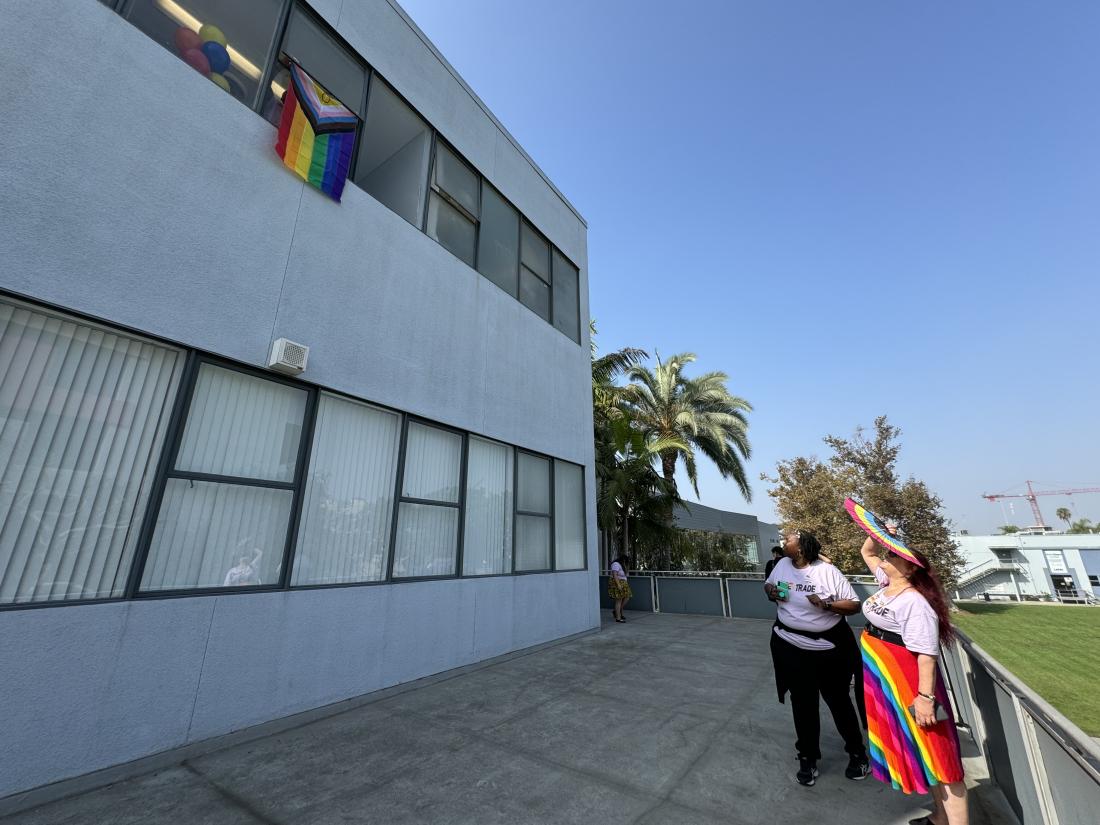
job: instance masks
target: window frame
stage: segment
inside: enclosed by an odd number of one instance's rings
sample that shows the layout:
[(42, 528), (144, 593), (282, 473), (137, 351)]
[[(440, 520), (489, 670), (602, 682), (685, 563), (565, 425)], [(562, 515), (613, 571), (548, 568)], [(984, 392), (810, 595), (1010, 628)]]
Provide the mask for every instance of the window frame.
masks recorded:
[(466, 432), (464, 439), (466, 447), (464, 458), (465, 472), (463, 482), (463, 503), (462, 524), (463, 532), (461, 537), (462, 543), (462, 549), (461, 562), (465, 561), (464, 551), (466, 504), (465, 493), (468, 482), (469, 462), (469, 441), (472, 436), (482, 441), (502, 445), (512, 450), (512, 498), (511, 553), (512, 557), (510, 569), (499, 573), (464, 574), (460, 567), (457, 578), (467, 579), (496, 578), (514, 575), (515, 559), (515, 542), (516, 522), (515, 511), (517, 499), (517, 482), (516, 478), (517, 460), (517, 454), (520, 448), (507, 442), (474, 433)]
[(554, 510), (554, 525), (555, 531), (552, 535), (553, 565), (553, 572), (570, 572), (587, 571), (589, 567), (588, 522), (587, 469), (585, 465), (554, 457), (551, 460), (552, 467), (551, 484), (556, 483), (556, 467), (559, 462), (572, 465), (580, 469), (581, 489), (582, 549), (583, 567), (559, 568), (558, 563), (556, 540), (557, 512), (557, 504), (556, 489), (552, 490), (552, 503)]
[[(402, 422), (393, 511), (391, 515), (390, 540), (387, 552), (386, 576), (381, 583), (442, 580), (463, 578), (461, 574), (463, 558), (468, 462), (468, 439), (466, 431), (406, 413)], [(422, 576), (394, 576), (393, 570), (395, 561), (401, 503), (441, 507), (453, 507), (458, 509), (458, 516), (454, 574)], [(437, 429), (460, 436), (459, 490), (457, 503), (447, 502), (404, 496), (403, 491), (410, 423)]]
[(476, 235), (475, 271), (484, 278), (520, 303), (520, 296), (522, 272), (522, 234), (525, 218), (522, 212), (495, 186), (487, 178), (479, 174), (479, 211), (484, 211), (484, 193), (486, 185), (493, 190), (495, 196), (509, 206), (517, 215), (516, 257), (515, 276), (515, 292), (509, 292), (480, 270), (481, 260), (480, 250), (481, 244), (481, 221), (479, 217)]
[[(432, 126), (433, 137), (431, 151), (431, 160), (428, 167), (428, 184), (426, 192), (422, 230), (428, 237), (461, 262), (468, 265), (482, 277), (478, 269), (480, 238), (480, 215), (482, 204), (482, 175), (469, 161)], [(429, 232), (428, 222), (433, 194), (439, 197), (448, 205), (455, 209), (461, 217), (472, 223), (474, 229), (472, 262), (468, 263), (445, 246)], [(440, 146), (451, 154), (474, 175), (477, 182), (477, 194), (478, 216), (472, 215), (466, 207), (460, 203), (436, 182), (436, 171), (438, 164), (438, 154)]]
[[(203, 352), (154, 334), (44, 301), (30, 301), (0, 288), (1, 296), (32, 308), (40, 308), (76, 321), (181, 350), (184, 361), (156, 467), (150, 470), (154, 480), (141, 518), (138, 539), (121, 596), (12, 603), (0, 605), (0, 612), (196, 596), (377, 586), (429, 580), (471, 579), (588, 570), (588, 523), (587, 466), (581, 466), (584, 527), (584, 568), (557, 570), (555, 468), (558, 458), (477, 432), (468, 431), (418, 416), (396, 408), (329, 387), (322, 388), (306, 381)], [(317, 413), (322, 392), (397, 414), (401, 419), (401, 434), (389, 544), (387, 548), (386, 577), (375, 581), (291, 584), (301, 524), (306, 484), (316, 435)], [(169, 477), (293, 491), (282, 555), (282, 570), (277, 583), (231, 587), (202, 587), (141, 591), (140, 587)], [(303, 390), (306, 396), (293, 481), (287, 482), (175, 470), (200, 370), (203, 363)], [(512, 569), (499, 574), (463, 574), (470, 435), (510, 447), (513, 452)], [(393, 578), (392, 573), (399, 502), (457, 506), (459, 514), (454, 574), (437, 576)], [(462, 439), (458, 504), (407, 498), (400, 495), (404, 477), (408, 426), (412, 422), (454, 433)], [(518, 514), (549, 519), (549, 567), (532, 570), (516, 570)], [(548, 461), (550, 514), (519, 510), (519, 456), (521, 452)]]
[[(557, 245), (551, 244), (550, 257), (551, 261), (551, 271), (550, 316), (548, 323), (562, 334), (578, 345), (582, 344), (581, 303), (581, 288), (580, 269)], [(559, 256), (566, 265), (572, 269), (576, 276), (576, 303), (575, 310), (577, 322), (577, 338), (575, 338), (557, 325), (556, 314), (554, 308), (555, 289), (558, 281), (553, 275), (555, 256)]]
[[(516, 446), (514, 450), (515, 470), (514, 468), (515, 490), (513, 501), (513, 544), (512, 575), (542, 574), (555, 572), (556, 557), (555, 536), (555, 500), (554, 477), (554, 458), (548, 455)], [(517, 566), (519, 552), (517, 542), (519, 516), (524, 516), (546, 518), (549, 523), (549, 567), (518, 571)], [(548, 462), (548, 486), (549, 513), (521, 510), (519, 506), (520, 477), (519, 472), (519, 459), (521, 452)]]
[[(191, 351), (187, 362), (154, 483), (139, 535), (136, 557), (127, 584), (128, 598), (137, 599), (228, 593), (277, 591), (288, 589), (297, 543), (307, 469), (312, 451), (319, 389), (315, 386), (295, 381), (277, 374)], [(289, 517), (281, 555), (281, 570), (278, 581), (270, 584), (217, 587), (171, 588), (142, 591), (141, 583), (148, 561), (156, 526), (161, 510), (167, 484), (170, 479), (186, 480), (283, 490), (292, 492)], [(307, 393), (293, 479), (290, 483), (245, 477), (175, 470), (201, 367), (204, 364), (279, 383)]]

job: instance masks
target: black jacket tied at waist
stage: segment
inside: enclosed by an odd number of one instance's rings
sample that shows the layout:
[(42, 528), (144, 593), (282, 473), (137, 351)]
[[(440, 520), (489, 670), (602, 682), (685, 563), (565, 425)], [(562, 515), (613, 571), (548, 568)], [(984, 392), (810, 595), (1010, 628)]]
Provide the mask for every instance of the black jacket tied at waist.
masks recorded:
[(843, 618), (831, 627), (823, 631), (811, 631), (792, 628), (784, 624), (777, 618), (773, 627), (801, 636), (831, 642), (834, 648), (826, 650), (809, 650), (798, 647), (783, 639), (772, 630), (771, 649), (775, 672), (777, 693), (780, 703), (784, 703), (790, 685), (796, 681), (811, 677), (848, 680), (854, 677), (857, 706), (865, 724), (862, 688), (862, 658), (852, 629)]

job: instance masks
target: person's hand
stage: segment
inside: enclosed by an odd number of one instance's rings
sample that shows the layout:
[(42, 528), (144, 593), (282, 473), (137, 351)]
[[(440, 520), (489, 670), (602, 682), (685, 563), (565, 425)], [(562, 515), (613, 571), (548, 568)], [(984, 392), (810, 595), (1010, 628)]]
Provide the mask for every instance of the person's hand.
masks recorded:
[(932, 700), (918, 694), (914, 701), (915, 720), (918, 726), (925, 728), (933, 726), (936, 722), (935, 715), (935, 705)]
[(892, 536), (897, 536), (899, 528), (897, 522), (893, 521), (887, 521), (884, 526), (887, 532)]
[(773, 584), (765, 583), (764, 588), (768, 599), (773, 602), (777, 601), (778, 588)]
[(816, 606), (823, 609), (826, 609), (826, 605), (819, 595), (815, 594), (812, 594), (807, 597), (807, 601)]

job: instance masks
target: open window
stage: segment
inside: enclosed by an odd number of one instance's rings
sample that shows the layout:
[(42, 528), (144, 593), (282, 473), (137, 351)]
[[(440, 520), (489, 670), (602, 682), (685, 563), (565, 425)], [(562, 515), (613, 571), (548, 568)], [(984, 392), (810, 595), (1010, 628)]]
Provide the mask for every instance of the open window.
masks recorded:
[(422, 225), (432, 133), (430, 126), (406, 104), (376, 74), (372, 79), (365, 125), (363, 130), (353, 181), (383, 204), (418, 228)]

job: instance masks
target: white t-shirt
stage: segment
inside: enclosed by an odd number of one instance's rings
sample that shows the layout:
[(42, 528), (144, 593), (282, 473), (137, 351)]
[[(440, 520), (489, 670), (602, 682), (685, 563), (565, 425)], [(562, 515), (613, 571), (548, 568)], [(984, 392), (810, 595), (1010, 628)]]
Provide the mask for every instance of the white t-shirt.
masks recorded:
[(889, 581), (885, 572), (879, 567), (875, 572), (875, 578), (883, 587), (866, 601), (861, 609), (869, 622), (880, 629), (901, 635), (906, 648), (914, 652), (936, 656), (939, 652), (938, 616), (925, 598), (913, 588), (906, 589), (892, 596), (885, 595), (884, 590)]
[[(788, 601), (776, 601), (779, 621), (792, 628), (822, 633), (844, 619), (840, 615), (813, 605), (808, 600), (809, 595), (818, 595), (821, 599), (848, 600), (858, 600), (855, 593), (846, 577), (832, 564), (818, 560), (799, 570), (788, 557), (783, 557), (767, 579), (767, 583), (776, 585), (781, 581), (787, 581), (790, 589)], [(835, 646), (825, 639), (812, 639), (775, 628), (775, 633), (781, 638), (798, 647), (809, 650), (828, 650)]]

